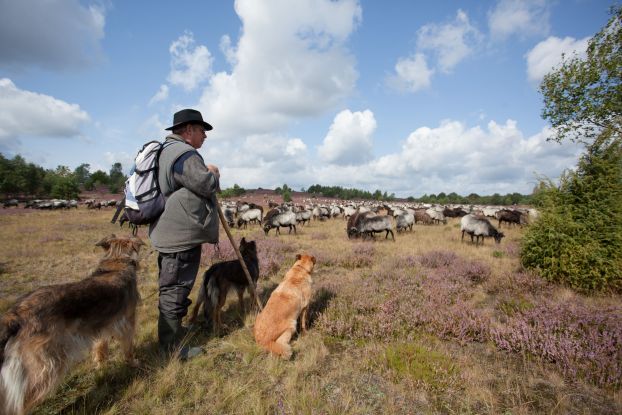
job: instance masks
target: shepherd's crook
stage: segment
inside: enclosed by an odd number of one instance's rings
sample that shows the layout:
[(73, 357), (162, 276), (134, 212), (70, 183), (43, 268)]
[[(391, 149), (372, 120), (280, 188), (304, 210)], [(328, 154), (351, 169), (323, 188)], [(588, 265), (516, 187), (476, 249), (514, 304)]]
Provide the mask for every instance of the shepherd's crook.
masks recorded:
[(246, 264), (236, 244), (235, 243), (227, 222), (224, 216), (224, 214), (218, 201), (216, 199), (216, 205), (218, 210), (218, 214), (223, 227), (233, 247), (241, 265), (243, 269), (245, 275), (248, 281), (251, 292), (255, 299), (255, 300), (260, 312), (263, 308), (261, 302), (258, 296), (253, 282), (250, 273), (247, 268)]

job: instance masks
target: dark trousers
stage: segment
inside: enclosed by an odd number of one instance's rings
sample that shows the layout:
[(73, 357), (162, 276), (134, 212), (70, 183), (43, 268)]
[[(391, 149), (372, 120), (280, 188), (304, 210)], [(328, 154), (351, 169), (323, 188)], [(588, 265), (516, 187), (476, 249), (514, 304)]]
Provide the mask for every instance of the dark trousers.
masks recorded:
[(200, 263), (201, 255), (201, 245), (185, 251), (173, 253), (159, 253), (158, 259), (159, 277), (159, 313), (168, 319), (175, 319), (180, 320), (186, 315), (191, 302), (189, 295), (193, 287), (196, 278)]

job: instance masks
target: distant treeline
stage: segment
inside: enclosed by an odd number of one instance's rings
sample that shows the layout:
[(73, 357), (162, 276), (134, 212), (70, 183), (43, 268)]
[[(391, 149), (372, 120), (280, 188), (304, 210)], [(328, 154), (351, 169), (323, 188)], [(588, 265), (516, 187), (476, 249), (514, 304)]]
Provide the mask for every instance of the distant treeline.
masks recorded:
[(31, 162), (27, 162), (19, 154), (9, 160), (0, 153), (0, 192), (5, 198), (14, 197), (49, 197), (67, 199), (73, 199), (77, 198), (81, 190), (93, 190), (96, 186), (106, 185), (111, 193), (119, 193), (123, 188), (126, 178), (122, 171), (122, 163), (114, 163), (109, 173), (99, 170), (91, 173), (90, 164), (82, 164), (72, 171), (66, 166), (59, 166), (55, 169), (45, 169)]
[[(532, 195), (523, 195), (519, 193), (509, 193), (505, 195), (496, 194), (481, 196), (473, 192), (467, 196), (461, 196), (454, 192), (448, 194), (442, 193), (436, 194), (424, 195), (418, 198), (411, 196), (406, 199), (410, 202), (448, 204), (466, 204), (499, 205), (530, 204)], [(379, 190), (372, 192), (357, 189), (345, 188), (338, 186), (324, 186), (317, 184), (308, 187), (307, 192), (325, 197), (333, 197), (346, 200), (362, 199), (363, 200), (382, 200), (391, 201), (396, 199), (393, 193), (388, 195), (386, 191), (384, 193)]]

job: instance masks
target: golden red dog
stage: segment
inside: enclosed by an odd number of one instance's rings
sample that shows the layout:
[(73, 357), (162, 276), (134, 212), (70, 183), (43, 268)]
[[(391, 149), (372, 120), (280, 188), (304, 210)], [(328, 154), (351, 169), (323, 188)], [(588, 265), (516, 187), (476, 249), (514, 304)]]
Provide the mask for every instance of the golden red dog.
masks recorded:
[(308, 255), (297, 254), (297, 260), (279, 285), (272, 293), (264, 309), (257, 316), (254, 328), (255, 339), (259, 345), (268, 351), (280, 356), (285, 359), (289, 359), (293, 353), (289, 342), (297, 327), (297, 321), (300, 316), (301, 331), (306, 333), (306, 324), (309, 304), (312, 294), (312, 281), (311, 276), (315, 263), (315, 257)]
[(115, 337), (120, 343), (126, 359), (130, 364), (137, 364), (132, 355), (136, 308), (140, 300), (136, 278), (139, 248), (145, 244), (137, 237), (116, 237), (112, 235), (95, 244), (104, 249), (105, 254), (89, 277), (78, 282), (42, 287), (18, 299), (16, 304), (0, 318), (0, 412), (7, 415), (28, 413), (56, 387), (66, 373), (92, 349), (95, 362), (100, 366), (107, 354), (109, 337)]

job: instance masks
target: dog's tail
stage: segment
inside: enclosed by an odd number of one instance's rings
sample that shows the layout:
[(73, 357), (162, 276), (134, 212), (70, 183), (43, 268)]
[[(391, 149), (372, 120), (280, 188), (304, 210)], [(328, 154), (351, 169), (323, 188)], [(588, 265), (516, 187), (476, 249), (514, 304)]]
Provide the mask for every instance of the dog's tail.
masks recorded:
[[(216, 278), (211, 278), (217, 268), (213, 266), (205, 271), (196, 302), (189, 318), (189, 322), (193, 323), (195, 322), (199, 312), (200, 306), (204, 304), (204, 315), (207, 323), (208, 322), (210, 313), (213, 306), (212, 304), (217, 304), (219, 290), (217, 284), (211, 283)], [(217, 293), (215, 303), (212, 299), (213, 292)]]
[(209, 276), (208, 275), (209, 270), (204, 273), (203, 282), (201, 283), (199, 291), (196, 302), (189, 318), (190, 324), (195, 322), (201, 305), (205, 302), (206, 296), (206, 283)]
[(206, 320), (208, 317), (208, 307), (210, 311), (215, 309), (219, 303), (220, 291), (219, 285), (217, 279), (218, 278), (211, 278), (207, 275), (207, 280), (205, 285), (206, 289), (206, 295), (208, 303), (206, 303), (205, 309), (205, 314)]
[(19, 331), (21, 327), (21, 323), (17, 316), (10, 313), (4, 316), (0, 322), (0, 369), (4, 362), (4, 353), (6, 345), (10, 339), (16, 335)]

